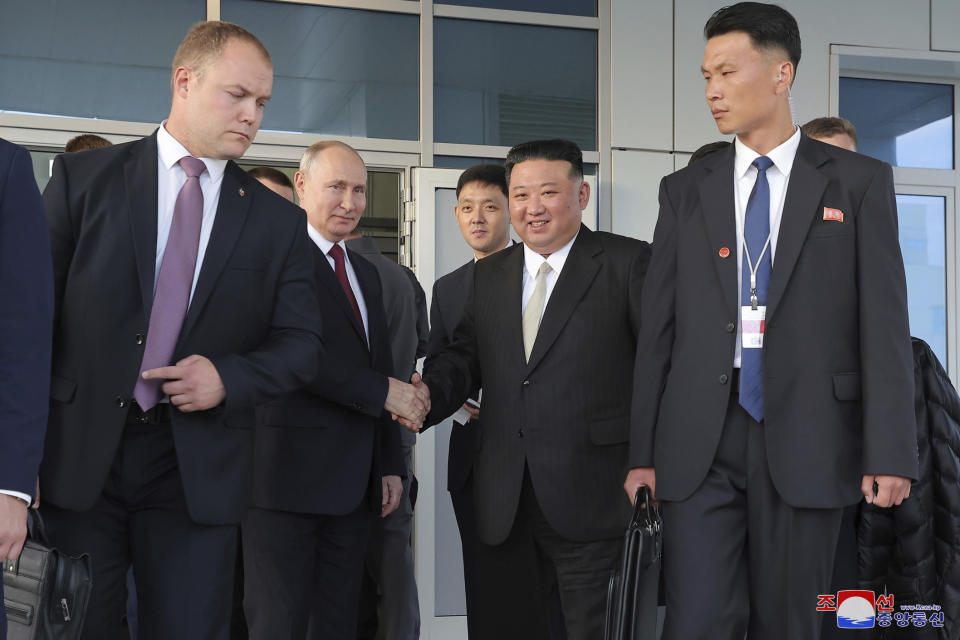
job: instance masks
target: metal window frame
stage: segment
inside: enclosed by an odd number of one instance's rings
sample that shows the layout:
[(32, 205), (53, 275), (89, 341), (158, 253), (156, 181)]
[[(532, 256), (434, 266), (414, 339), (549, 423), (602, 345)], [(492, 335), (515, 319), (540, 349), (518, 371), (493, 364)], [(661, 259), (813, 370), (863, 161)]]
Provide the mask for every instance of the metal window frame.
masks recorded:
[(946, 311), (947, 371), (955, 386), (960, 385), (960, 197), (960, 103), (960, 78), (934, 74), (914, 74), (860, 70), (842, 66), (841, 56), (894, 59), (916, 63), (960, 63), (960, 54), (951, 52), (926, 51), (831, 45), (829, 89), (829, 114), (839, 116), (839, 78), (844, 77), (893, 81), (943, 84), (953, 86), (954, 146), (954, 169), (942, 169), (893, 167), (895, 189), (898, 194), (945, 196), (947, 204), (945, 224), (946, 260)]
[[(301, 154), (311, 143), (319, 139), (337, 139), (346, 142), (383, 167), (404, 168), (414, 166), (433, 167), (435, 155), (470, 157), (503, 157), (508, 147), (436, 142), (434, 131), (434, 37), (434, 17), (578, 29), (597, 31), (598, 40), (597, 132), (598, 151), (584, 151), (584, 161), (597, 165), (598, 228), (608, 230), (612, 227), (610, 195), (612, 166), (611, 131), (611, 0), (598, 0), (598, 16), (594, 18), (544, 13), (456, 6), (428, 0), (413, 2), (405, 0), (264, 0), (262, 1), (420, 15), (419, 140), (364, 138), (262, 130), (243, 159), (250, 161), (288, 163), (298, 161)], [(114, 142), (128, 141), (150, 134), (158, 124), (47, 115), (0, 112), (0, 136), (30, 148), (57, 150), (76, 134), (91, 133), (108, 136)], [(219, 20), (222, 16), (222, 0), (205, 0), (207, 20)]]

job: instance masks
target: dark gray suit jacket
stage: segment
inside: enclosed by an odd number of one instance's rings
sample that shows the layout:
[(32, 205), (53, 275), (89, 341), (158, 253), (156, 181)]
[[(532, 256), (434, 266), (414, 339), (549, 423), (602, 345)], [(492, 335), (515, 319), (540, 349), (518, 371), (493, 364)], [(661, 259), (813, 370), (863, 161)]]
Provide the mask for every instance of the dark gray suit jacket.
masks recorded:
[(547, 304), (529, 363), (525, 362), (521, 328), (524, 246), (514, 245), (475, 264), (472, 293), (451, 344), (428, 364), (424, 378), (431, 391), (432, 410), (427, 422), (439, 422), (462, 404), (475, 384), (483, 386), (483, 420), (474, 472), (475, 499), (479, 538), (486, 544), (498, 544), (507, 537), (514, 522), (526, 465), (543, 513), (555, 530), (571, 540), (593, 540), (620, 537), (629, 514), (629, 503), (621, 488), (626, 473), (633, 363), (639, 324), (641, 287), (650, 253), (647, 243), (582, 227)]
[[(434, 283), (430, 315), (431, 323), (425, 367), (452, 342), (456, 328), (459, 324), (473, 284), (475, 260), (471, 260), (462, 266), (440, 278)], [(455, 423), (451, 431), (448, 451), (447, 484), (448, 491), (456, 493), (465, 487), (472, 472), (478, 442), (477, 433), (480, 428), (480, 420), (471, 420), (466, 424)], [(479, 387), (470, 390), (470, 397), (476, 398)]]
[[(917, 478), (917, 448), (913, 398), (913, 378), (904, 271), (898, 240), (896, 210), (891, 168), (885, 163), (802, 137), (789, 180), (769, 288), (764, 350), (765, 427), (770, 474), (783, 500), (796, 507), (834, 508), (859, 501), (862, 474), (889, 474)], [(738, 309), (734, 188), (734, 147), (662, 179), (653, 255), (645, 287), (643, 325), (634, 378), (631, 466), (656, 466), (658, 497), (669, 500), (684, 500), (701, 484), (714, 458), (731, 395), (729, 385), (737, 336)], [(843, 221), (824, 220), (824, 208), (842, 210)], [(730, 258), (720, 256), (722, 247), (730, 248)]]

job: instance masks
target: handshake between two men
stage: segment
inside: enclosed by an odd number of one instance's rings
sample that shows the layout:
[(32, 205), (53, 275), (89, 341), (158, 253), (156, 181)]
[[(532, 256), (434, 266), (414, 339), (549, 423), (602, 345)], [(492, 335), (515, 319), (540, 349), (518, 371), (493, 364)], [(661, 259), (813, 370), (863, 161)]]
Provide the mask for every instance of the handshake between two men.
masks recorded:
[(391, 413), (391, 417), (410, 431), (415, 433), (419, 432), (430, 409), (430, 392), (417, 373), (414, 373), (409, 384), (393, 378), (389, 378), (389, 388), (384, 408)]

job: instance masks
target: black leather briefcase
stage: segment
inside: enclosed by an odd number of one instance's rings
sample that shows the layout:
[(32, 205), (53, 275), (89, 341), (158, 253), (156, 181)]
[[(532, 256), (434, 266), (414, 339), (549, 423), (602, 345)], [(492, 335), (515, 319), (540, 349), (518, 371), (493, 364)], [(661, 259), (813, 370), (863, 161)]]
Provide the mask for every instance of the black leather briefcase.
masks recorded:
[(3, 563), (3, 587), (4, 605), (8, 622), (8, 640), (74, 640), (80, 637), (91, 590), (91, 565), (89, 556), (71, 557), (50, 547), (42, 519), (38, 511), (31, 511), (32, 527), (20, 557), (16, 561)]
[(620, 567), (611, 577), (609, 587), (604, 640), (651, 640), (656, 637), (658, 596), (660, 577), (662, 534), (662, 519), (658, 509), (653, 503), (648, 486), (637, 491), (633, 515), (627, 527)]

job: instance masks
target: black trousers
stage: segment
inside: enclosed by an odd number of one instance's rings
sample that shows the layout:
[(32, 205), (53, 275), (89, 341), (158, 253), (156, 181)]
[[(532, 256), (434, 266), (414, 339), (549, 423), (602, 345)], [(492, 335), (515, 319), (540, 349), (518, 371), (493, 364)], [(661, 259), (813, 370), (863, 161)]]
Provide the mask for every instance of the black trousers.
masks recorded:
[(458, 491), (450, 493), (457, 524), (460, 535), (463, 563), (464, 584), (467, 616), (468, 637), (472, 640), (480, 638), (477, 626), (476, 591), (476, 555), (477, 551), (476, 526), (473, 495), (473, 477), (472, 472), (463, 487)]
[(91, 510), (81, 512), (67, 510), (48, 503), (40, 505), (54, 546), (72, 555), (91, 554), (93, 588), (82, 637), (91, 640), (127, 639), (128, 633), (123, 621), (126, 605), (126, 582), (128, 569), (132, 562), (136, 579), (139, 640), (229, 639), (235, 555), (237, 551), (237, 526), (197, 525), (188, 514), (169, 422), (157, 424), (127, 425), (115, 460), (100, 498)]
[(609, 580), (621, 552), (622, 539), (576, 541), (565, 538), (555, 531), (543, 515), (528, 473), (525, 469), (520, 501), (512, 530), (504, 543), (496, 546), (477, 544), (477, 573), (479, 621), (479, 637), (483, 640), (499, 640), (540, 638), (580, 640), (602, 640)]
[(816, 612), (816, 595), (829, 592), (842, 509), (805, 509), (792, 507), (783, 501), (773, 484), (768, 467), (764, 426), (751, 418), (740, 406), (735, 393), (731, 399), (716, 457), (702, 485), (685, 501), (663, 503), (664, 535), (664, 565), (667, 608), (663, 640), (744, 640), (808, 640), (818, 638), (824, 614)]
[(302, 640), (308, 637), (318, 637), (327, 640), (355, 640), (360, 588), (373, 514), (364, 500), (354, 512), (340, 516), (293, 513), (254, 508), (249, 512), (242, 529), (245, 582), (244, 605), (250, 639), (255, 640)]

